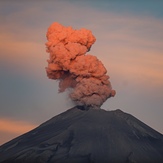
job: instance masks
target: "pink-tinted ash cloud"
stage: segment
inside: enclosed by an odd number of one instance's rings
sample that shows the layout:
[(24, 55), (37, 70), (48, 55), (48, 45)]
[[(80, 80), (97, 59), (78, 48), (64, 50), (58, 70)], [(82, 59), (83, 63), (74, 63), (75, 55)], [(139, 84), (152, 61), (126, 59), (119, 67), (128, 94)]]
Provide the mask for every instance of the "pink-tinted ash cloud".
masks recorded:
[(109, 97), (113, 97), (115, 94), (115, 90), (112, 89), (109, 79), (109, 75), (106, 75), (107, 71), (102, 62), (97, 59), (98, 58), (89, 54), (86, 54), (90, 49), (92, 45), (96, 40), (91, 31), (83, 28), (79, 30), (75, 30), (71, 27), (65, 27), (55, 21), (48, 29), (47, 34), (47, 38), (48, 42), (46, 43), (47, 51), (50, 55), (49, 54), (48, 66), (46, 69), (47, 75), (50, 79), (59, 80), (59, 92), (62, 92), (68, 89), (70, 93), (70, 97), (73, 101), (79, 105), (83, 105), (97, 107), (101, 106)]

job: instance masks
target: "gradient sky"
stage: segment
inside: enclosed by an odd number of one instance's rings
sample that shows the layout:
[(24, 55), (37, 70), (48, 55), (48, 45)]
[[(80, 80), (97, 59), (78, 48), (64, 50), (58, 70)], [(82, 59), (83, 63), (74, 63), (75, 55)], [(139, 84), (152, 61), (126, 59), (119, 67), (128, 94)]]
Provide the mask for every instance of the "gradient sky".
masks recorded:
[(58, 94), (58, 82), (48, 79), (46, 75), (45, 68), (47, 64), (48, 55), (45, 48), (46, 36), (47, 27), (54, 22), (58, 22), (65, 26), (71, 26), (76, 29), (84, 28), (91, 29), (97, 40), (89, 53), (98, 57), (103, 63), (107, 69), (113, 87), (117, 93), (115, 97), (107, 100), (101, 108), (108, 110), (120, 109), (125, 112), (131, 114), (161, 133), (163, 133), (163, 38), (163, 0), (122, 0), (81, 0), (62, 0), (32, 1), (6, 0), (0, 2), (0, 74), (0, 134), (0, 145), (8, 141), (19, 135), (28, 131), (54, 116), (74, 106), (69, 98), (67, 93)]

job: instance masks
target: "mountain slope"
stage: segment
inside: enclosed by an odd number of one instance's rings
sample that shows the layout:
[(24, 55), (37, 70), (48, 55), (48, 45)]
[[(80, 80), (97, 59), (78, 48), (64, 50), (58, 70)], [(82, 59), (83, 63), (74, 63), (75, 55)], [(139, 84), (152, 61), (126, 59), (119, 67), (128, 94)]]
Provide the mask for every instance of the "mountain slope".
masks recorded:
[(147, 163), (163, 162), (163, 135), (154, 130), (131, 115), (123, 112), (120, 110), (110, 111), (106, 111), (102, 109), (89, 109), (87, 110), (83, 107), (75, 107), (59, 115), (54, 117), (33, 130), (5, 144), (0, 147), (0, 163), (14, 162), (19, 163), (53, 163), (51, 162), (60, 163), (85, 163), (89, 162), (93, 163), (106, 162), (136, 163), (137, 162)]

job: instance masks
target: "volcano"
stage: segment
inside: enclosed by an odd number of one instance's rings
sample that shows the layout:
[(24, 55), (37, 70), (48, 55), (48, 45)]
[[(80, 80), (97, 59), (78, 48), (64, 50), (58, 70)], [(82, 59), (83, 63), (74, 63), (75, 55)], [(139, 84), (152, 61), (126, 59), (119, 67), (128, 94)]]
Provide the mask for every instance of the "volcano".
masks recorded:
[(159, 163), (163, 163), (163, 135), (145, 124), (133, 116), (120, 110), (108, 111), (101, 109), (94, 109), (81, 106), (76, 106), (54, 117), (32, 130), (0, 146), (0, 163), (109, 163)]

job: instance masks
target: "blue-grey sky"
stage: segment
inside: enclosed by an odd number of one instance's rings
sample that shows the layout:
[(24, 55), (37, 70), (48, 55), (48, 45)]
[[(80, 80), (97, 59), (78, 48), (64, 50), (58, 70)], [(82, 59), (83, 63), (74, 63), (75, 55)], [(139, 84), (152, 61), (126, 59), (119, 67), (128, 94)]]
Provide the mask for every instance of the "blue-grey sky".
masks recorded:
[(107, 100), (101, 108), (108, 110), (120, 109), (125, 112), (130, 113), (159, 132), (163, 133), (163, 107), (163, 35), (163, 1), (159, 0), (146, 0), (142, 1), (126, 0), (122, 1), (118, 0), (62, 0), (32, 1), (6, 0), (0, 2), (0, 29), (1, 33), (0, 38), (0, 102), (1, 106), (0, 113), (0, 142), (1, 144), (23, 133), (56, 115), (70, 108), (74, 105), (68, 97), (67, 93), (58, 94), (58, 82), (48, 79), (46, 75), (45, 68), (47, 64), (48, 55), (45, 47), (47, 27), (54, 22), (58, 22), (65, 26), (71, 26), (76, 29), (85, 28), (90, 29), (96, 38), (96, 42), (92, 47), (89, 53), (96, 56), (100, 60), (101, 60), (107, 69), (113, 87), (117, 93), (115, 97)]

